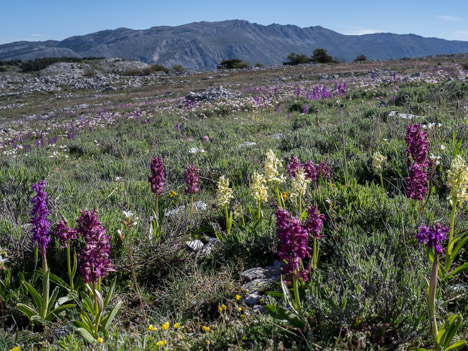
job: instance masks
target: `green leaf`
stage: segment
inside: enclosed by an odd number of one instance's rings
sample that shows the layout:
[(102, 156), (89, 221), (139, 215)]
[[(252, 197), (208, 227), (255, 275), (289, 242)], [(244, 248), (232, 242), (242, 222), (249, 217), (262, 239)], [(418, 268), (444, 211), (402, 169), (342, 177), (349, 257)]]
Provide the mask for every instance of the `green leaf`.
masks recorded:
[(67, 290), (71, 290), (70, 286), (64, 280), (52, 273), (50, 273), (49, 277), (51, 281), (58, 285), (59, 286)]
[(274, 318), (278, 320), (283, 320), (288, 322), (288, 324), (294, 327), (302, 329), (305, 325), (303, 320), (297, 315), (290, 311), (289, 311), (283, 307), (279, 306), (270, 305), (266, 305), (267, 310), (270, 315)]
[(18, 310), (24, 314), (31, 320), (32, 316), (40, 314), (37, 311), (30, 307), (24, 304), (18, 303), (17, 306)]
[(442, 329), (447, 329), (447, 334), (445, 338), (444, 339), (443, 346), (446, 347), (450, 344), (452, 339), (455, 335), (462, 322), (462, 318), (461, 315), (451, 315), (447, 320), (442, 326)]
[(71, 322), (73, 323), (72, 324), (77, 328), (75, 329), (82, 328), (87, 329), (88, 331), (89, 327), (90, 326), (88, 326), (84, 323), (80, 321), (76, 320), (75, 320)]
[(462, 239), (463, 234), (453, 239), (449, 246), (453, 246), (455, 242), (462, 238), (455, 247), (450, 255), (448, 256), (447, 261), (446, 270), (449, 271), (452, 263), (459, 251), (461, 249), (468, 239), (468, 235), (467, 235), (463, 238)]
[(38, 324), (44, 324), (45, 320), (40, 316), (39, 315), (35, 315), (31, 317), (31, 321)]
[(59, 287), (56, 287), (52, 293), (51, 296), (49, 300), (49, 306), (48, 304), (49, 310), (53, 307), (56, 300), (58, 296), (59, 291)]
[(447, 275), (448, 280), (457, 274), (467, 269), (468, 269), (468, 262), (465, 262), (464, 264), (456, 268), (451, 272)]
[(107, 295), (104, 301), (104, 308), (106, 308), (113, 295), (115, 289), (117, 278), (118, 277), (115, 277), (112, 282), (110, 287), (107, 293)]
[(35, 302), (36, 306), (38, 310), (42, 310), (43, 300), (40, 294), (34, 288), (34, 287), (27, 282), (23, 280), (23, 284), (27, 289), (32, 296)]
[(276, 298), (281, 298), (283, 297), (283, 293), (282, 292), (274, 291), (269, 291), (265, 293), (267, 296), (278, 297)]
[(466, 340), (461, 340), (453, 344), (446, 349), (447, 351), (450, 350), (454, 350), (462, 346), (467, 346), (467, 344)]
[(112, 322), (112, 321), (115, 317), (119, 311), (122, 304), (122, 301), (119, 301), (115, 307), (112, 310), (104, 319), (102, 323), (104, 329), (106, 330)]
[(83, 328), (79, 328), (75, 330), (88, 342), (88, 343), (93, 344), (97, 342), (96, 338), (92, 335), (89, 332), (89, 331)]
[(60, 313), (64, 311), (65, 310), (70, 309), (76, 307), (76, 305), (74, 304), (66, 304), (68, 305), (63, 305), (54, 309), (46, 316), (46, 320), (51, 320), (55, 317), (58, 317)]

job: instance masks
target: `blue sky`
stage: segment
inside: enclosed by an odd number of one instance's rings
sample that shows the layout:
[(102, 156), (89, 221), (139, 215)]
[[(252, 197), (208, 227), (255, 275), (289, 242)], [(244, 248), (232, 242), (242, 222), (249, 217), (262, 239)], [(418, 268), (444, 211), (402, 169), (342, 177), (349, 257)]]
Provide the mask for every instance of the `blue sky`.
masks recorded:
[(154, 26), (167, 25), (173, 26), (198, 21), (219, 21), (231, 19), (243, 19), (253, 22), (266, 25), (274, 23), (283, 24), (292, 24), (304, 27), (319, 25), (344, 34), (365, 34), (379, 32), (389, 32), (401, 34), (411, 33), (429, 37), (436, 37), (453, 40), (468, 40), (468, 0), (447, 0), (443, 1), (427, 0), (395, 0), (391, 1), (375, 0), (304, 0), (268, 0), (229, 0), (204, 1), (200, 0), (175, 0), (169, 1), (149, 0), (3, 0), (0, 7), (0, 44), (22, 40), (36, 41), (41, 40), (61, 40), (70, 36), (86, 34), (102, 30), (123, 27), (135, 29), (146, 29)]

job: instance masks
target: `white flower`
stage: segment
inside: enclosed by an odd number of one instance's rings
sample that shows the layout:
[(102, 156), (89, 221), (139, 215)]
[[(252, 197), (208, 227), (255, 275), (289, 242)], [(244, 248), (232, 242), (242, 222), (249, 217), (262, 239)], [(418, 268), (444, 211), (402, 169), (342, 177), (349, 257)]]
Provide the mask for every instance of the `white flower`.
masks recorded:
[(445, 146), (443, 145), (440, 146), (441, 150), (445, 150)]
[(429, 158), (431, 161), (432, 162), (436, 164), (436, 165), (440, 165), (440, 161), (438, 161), (442, 158), (440, 156), (436, 156), (431, 153), (431, 156)]
[(128, 219), (129, 219), (133, 218), (133, 214), (132, 211), (123, 211), (124, 216)]

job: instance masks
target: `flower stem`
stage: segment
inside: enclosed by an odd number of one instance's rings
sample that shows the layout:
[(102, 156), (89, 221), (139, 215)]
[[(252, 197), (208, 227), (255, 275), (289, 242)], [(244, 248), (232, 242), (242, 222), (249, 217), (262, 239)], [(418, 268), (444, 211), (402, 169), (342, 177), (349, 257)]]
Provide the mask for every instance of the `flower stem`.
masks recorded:
[(257, 219), (258, 221), (261, 217), (261, 203), (259, 199), (258, 204)]
[(41, 250), (42, 261), (43, 279), (42, 284), (43, 282), (43, 292), (42, 290), (43, 295), (42, 297), (43, 301), (41, 314), (41, 318), (45, 319), (48, 310), (49, 296), (50, 285), (48, 272), (48, 268), (46, 256), (46, 252), (44, 247), (42, 247)]
[(446, 257), (448, 258), (451, 253), (453, 248), (453, 244), (454, 224), (457, 207), (457, 199), (452, 197), (452, 205), (451, 220), (449, 236), (449, 240), (448, 244), (447, 255)]
[(67, 245), (67, 266), (69, 278), (71, 291), (74, 292), (74, 284), (71, 267), (71, 258), (70, 247), (70, 243), (68, 240)]
[(317, 270), (318, 262), (319, 244), (317, 240), (318, 239), (314, 237), (313, 255), (313, 268)]
[(281, 198), (279, 192), (278, 184), (276, 181), (275, 186), (275, 190), (277, 198), (278, 205), (281, 209), (282, 207)]
[(300, 297), (299, 295), (299, 291), (298, 278), (295, 276), (293, 276), (293, 289), (296, 307), (298, 314), (302, 314)]
[(384, 187), (383, 182), (383, 180), (382, 173), (379, 173), (379, 175), (382, 189)]
[(137, 293), (141, 307), (144, 318), (146, 323), (148, 322), (144, 306), (139, 288), (136, 276), (133, 257), (132, 252), (132, 234), (131, 227), (128, 227), (129, 233), (129, 240), (127, 248), (128, 249), (129, 259), (131, 265), (132, 271), (132, 276), (134, 284), (135, 289)]
[(193, 212), (193, 194), (191, 194), (190, 197), (190, 210), (189, 215), (191, 219)]
[(228, 210), (228, 206), (229, 205), (225, 204), (224, 209), (225, 209), (226, 223), (226, 232), (228, 236), (230, 234), (231, 224), (229, 218)]
[(437, 340), (438, 330), (437, 323), (435, 315), (435, 298), (437, 286), (438, 268), (438, 255), (437, 251), (435, 251), (430, 283), (429, 285), (428, 298), (427, 296), (428, 302), (428, 311), (431, 328), (432, 335), (434, 339), (435, 345), (438, 345)]

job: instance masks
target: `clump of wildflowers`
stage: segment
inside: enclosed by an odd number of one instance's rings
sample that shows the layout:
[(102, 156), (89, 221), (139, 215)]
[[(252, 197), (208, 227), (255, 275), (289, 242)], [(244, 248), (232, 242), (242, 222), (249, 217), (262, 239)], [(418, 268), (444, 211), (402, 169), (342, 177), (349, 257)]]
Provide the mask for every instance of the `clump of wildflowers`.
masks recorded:
[(452, 204), (457, 202), (461, 205), (468, 200), (468, 167), (461, 156), (457, 155), (452, 161), (450, 170), (447, 171), (447, 184), (451, 192), (449, 198)]
[(277, 231), (280, 242), (279, 244), (278, 255), (285, 264), (281, 268), (282, 273), (285, 277), (285, 280), (289, 282), (293, 278), (301, 278), (305, 281), (310, 268), (304, 268), (301, 264), (301, 260), (310, 255), (309, 252), (311, 249), (308, 245), (308, 232), (302, 225), (300, 219), (294, 217), (286, 210), (279, 208), (275, 213), (277, 220)]
[(422, 165), (418, 164), (413, 164), (409, 169), (410, 176), (406, 178), (407, 182), (406, 187), (407, 192), (407, 196), (413, 200), (422, 201), (423, 197), (427, 192), (427, 175)]
[(233, 190), (229, 187), (229, 179), (224, 177), (225, 176), (221, 176), (218, 181), (217, 186), (217, 202), (219, 207), (223, 207), (229, 204), (230, 201), (233, 197), (232, 192), (233, 194)]
[(268, 195), (267, 188), (265, 184), (266, 180), (264, 175), (260, 174), (256, 171), (254, 171), (250, 188), (252, 193), (252, 195), (258, 203), (264, 202), (268, 201)]
[(60, 247), (62, 248), (66, 248), (69, 241), (77, 238), (77, 233), (76, 229), (68, 227), (68, 223), (64, 220), (59, 221), (55, 226), (55, 234), (58, 238), (60, 243)]
[(194, 165), (190, 165), (186, 170), (184, 174), (184, 180), (186, 184), (185, 195), (192, 195), (198, 192), (199, 190), (198, 185), (199, 181), (198, 176), (199, 178), (199, 171)]
[(50, 238), (49, 236), (50, 224), (46, 219), (46, 217), (49, 213), (46, 206), (47, 193), (44, 190), (46, 186), (45, 181), (41, 181), (32, 185), (32, 189), (36, 192), (36, 196), (33, 197), (31, 201), (33, 204), (33, 208), (31, 214), (31, 222), (33, 225), (33, 235), (32, 239), (35, 245), (45, 252)]
[[(421, 124), (414, 124), (407, 127), (407, 133), (405, 138), (407, 145), (407, 151), (408, 156), (411, 155), (413, 162), (422, 165), (427, 166), (428, 141), (427, 140), (426, 132), (423, 132)], [(408, 161), (409, 164), (409, 158)]]
[(302, 198), (305, 194), (307, 189), (307, 185), (311, 182), (311, 179), (307, 177), (305, 172), (302, 168), (296, 173), (296, 177), (292, 179), (290, 195), (291, 200), (296, 201), (298, 208), (300, 214), (302, 211)]
[(281, 207), (282, 203), (279, 191), (279, 184), (285, 181), (284, 175), (280, 174), (278, 170), (282, 163), (282, 161), (278, 159), (271, 149), (266, 154), (267, 157), (265, 161), (265, 172), (266, 180), (271, 183), (274, 183), (275, 191), (277, 198), (278, 206)]
[[(407, 160), (410, 176), (406, 178), (407, 183), (406, 188), (408, 197), (414, 200), (422, 201), (423, 197), (427, 192), (427, 175), (425, 170), (428, 166), (427, 158), (428, 148), (428, 142), (426, 136), (426, 132), (423, 132), (421, 124), (408, 125), (406, 137), (408, 161)], [(411, 164), (410, 155), (413, 162)]]
[(110, 236), (106, 235), (106, 232), (97, 218), (97, 214), (96, 210), (90, 211), (86, 209), (82, 209), (80, 218), (77, 221), (77, 232), (84, 237), (86, 245), (83, 251), (78, 256), (80, 263), (80, 270), (86, 283), (91, 282), (95, 284), (98, 282), (99, 277), (105, 277), (107, 272), (114, 271), (112, 262), (109, 258), (110, 252)]
[(272, 150), (271, 149), (267, 152), (266, 156), (265, 165), (265, 177), (267, 181), (268, 182), (281, 183), (285, 181), (285, 180), (284, 176), (279, 173), (278, 168), (282, 165), (282, 161), (278, 159)]
[(294, 155), (288, 159), (288, 163), (287, 167), (288, 173), (291, 178), (295, 178), (298, 170), (303, 169), (305, 173), (307, 178), (314, 182), (316, 181), (320, 175), (323, 179), (330, 179), (330, 167), (325, 160), (321, 161), (319, 164), (315, 164), (310, 160), (302, 164), (299, 161), (296, 155)]
[(299, 161), (296, 155), (294, 155), (288, 159), (287, 169), (288, 173), (291, 178), (295, 178), (297, 172), (302, 166), (299, 162)]
[(325, 220), (325, 215), (320, 213), (318, 210), (317, 204), (314, 204), (314, 205), (307, 208), (308, 217), (307, 218), (304, 224), (304, 227), (308, 232), (310, 234), (315, 238), (321, 238), (320, 232), (321, 232), (322, 227)]
[(387, 157), (381, 154), (379, 153), (381, 152), (375, 152), (372, 156), (372, 167), (375, 173), (380, 174), (382, 173), (383, 169), (383, 165), (384, 163), (387, 159)]
[(311, 182), (311, 179), (306, 177), (306, 174), (304, 170), (300, 169), (296, 174), (296, 178), (293, 178), (292, 183), (291, 182), (292, 187), (289, 195), (291, 199), (297, 199), (300, 197), (305, 195), (307, 189), (307, 185)]
[(156, 157), (151, 160), (150, 170), (151, 174), (148, 176), (148, 180), (151, 186), (151, 191), (156, 194), (161, 194), (163, 191), (163, 187), (165, 183), (164, 168), (164, 166), (160, 158)]
[(228, 209), (228, 205), (230, 201), (233, 197), (232, 193), (233, 191), (229, 186), (229, 179), (221, 176), (218, 181), (217, 198), (217, 202), (219, 207), (224, 207), (225, 214), (226, 218), (226, 231), (228, 235), (232, 226), (232, 211), (229, 215)]
[(425, 244), (430, 250), (434, 249), (436, 253), (442, 253), (443, 249), (441, 245), (442, 242), (447, 239), (447, 235), (449, 232), (449, 227), (444, 227), (439, 223), (435, 223), (432, 228), (424, 226), (418, 227), (419, 231), (416, 235), (416, 239), (422, 244)]

